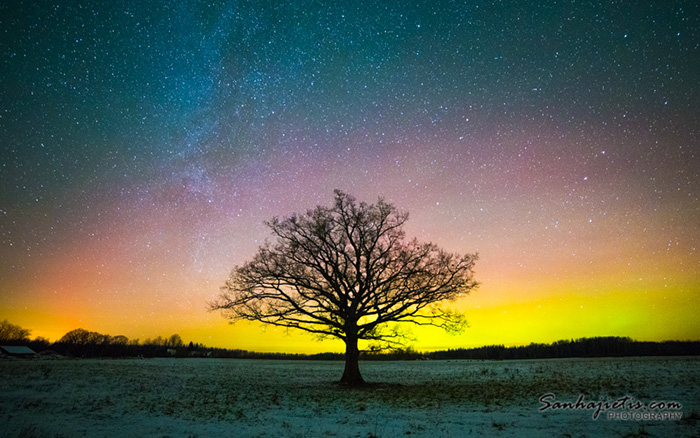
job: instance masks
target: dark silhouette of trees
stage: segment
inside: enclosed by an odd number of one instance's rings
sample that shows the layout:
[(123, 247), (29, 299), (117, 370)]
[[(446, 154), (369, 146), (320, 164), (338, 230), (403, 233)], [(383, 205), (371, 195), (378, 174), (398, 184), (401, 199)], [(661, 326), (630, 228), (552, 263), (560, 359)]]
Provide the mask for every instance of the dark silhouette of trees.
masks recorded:
[(154, 340), (146, 340), (142, 345), (138, 339), (130, 340), (124, 335), (112, 336), (79, 328), (69, 332), (51, 346), (59, 353), (75, 357), (169, 357), (168, 348), (176, 349), (178, 355), (186, 356), (187, 352), (183, 341), (180, 335), (175, 334), (167, 338), (159, 336)]
[(171, 348), (179, 348), (184, 346), (184, 343), (181, 337), (177, 334), (172, 334), (174, 335), (170, 336), (166, 342), (166, 346), (167, 346)]
[(159, 336), (154, 339), (146, 339), (143, 344), (146, 345), (164, 346), (170, 348), (176, 348), (183, 347), (184, 343), (179, 334), (174, 334), (167, 338)]
[(121, 335), (118, 335), (111, 338), (111, 343), (117, 345), (126, 345), (129, 343), (129, 339), (125, 336)]
[(57, 343), (63, 352), (72, 356), (81, 357), (85, 357), (114, 356), (117, 349), (112, 346), (122, 345), (120, 341), (123, 336), (119, 336), (117, 342), (113, 342), (112, 336), (90, 331), (80, 328), (67, 332)]
[(90, 342), (96, 338), (93, 334), (100, 336), (97, 332), (90, 332), (84, 329), (79, 328), (66, 333), (58, 342), (67, 344), (76, 345), (85, 345)]
[(559, 340), (551, 344), (542, 344), (534, 343), (524, 346), (506, 347), (502, 345), (487, 346), (468, 349), (455, 349), (425, 353), (426, 358), (434, 359), (505, 360), (532, 359), (565, 358), (579, 357), (583, 358), (596, 357), (665, 356), (673, 356), (696, 355), (700, 354), (700, 341), (680, 341), (646, 342), (635, 341), (628, 337), (594, 337), (568, 340)]
[(28, 341), (31, 330), (23, 328), (17, 325), (11, 323), (6, 319), (0, 322), (0, 341), (7, 343), (12, 343), (24, 341)]
[[(67, 333), (58, 341), (52, 343), (42, 336), (31, 340), (27, 337), (30, 330), (11, 324), (6, 320), (0, 323), (2, 345), (25, 345), (42, 355), (53, 355), (57, 354), (83, 358), (101, 357), (106, 358), (135, 357), (147, 358), (158, 357), (181, 357), (288, 360), (343, 360), (346, 356), (341, 353), (298, 354), (282, 353), (264, 353), (235, 349), (213, 348), (194, 342), (185, 343), (178, 334), (166, 338), (159, 336), (153, 340), (146, 340), (143, 344), (137, 339), (131, 340), (122, 335), (112, 336), (80, 329), (73, 330)], [(501, 345), (492, 345), (466, 349), (462, 348), (428, 352), (420, 352), (411, 347), (393, 348), (389, 351), (372, 349), (362, 352), (360, 356), (364, 360), (376, 361), (397, 360), (443, 360), (456, 359), (479, 360), (517, 360), (528, 359), (654, 356), (700, 356), (700, 341), (665, 341), (661, 342), (635, 341), (628, 337), (594, 337), (566, 340), (559, 340), (551, 344), (532, 343), (528, 345), (508, 347)]]
[(406, 240), (403, 227), (409, 216), (380, 198), (376, 204), (356, 203), (354, 198), (340, 191), (335, 191), (335, 204), (331, 208), (320, 206), (303, 214), (295, 214), (284, 219), (274, 218), (267, 223), (275, 239), (274, 243), (266, 242), (250, 262), (234, 268), (217, 301), (210, 304), (211, 310), (222, 310), (225, 316), (233, 321), (250, 320), (283, 327), (299, 329), (325, 337), (336, 337), (345, 342), (345, 367), (341, 383), (351, 385), (364, 383), (359, 368), (358, 340), (376, 341), (388, 345), (401, 345), (400, 333), (387, 323), (398, 322), (438, 326), (450, 331), (460, 330), (466, 326), (463, 314), (441, 308), (440, 303), (470, 292), (477, 285), (473, 278), (473, 267), (477, 257), (473, 254), (459, 255), (445, 252), (433, 244)]

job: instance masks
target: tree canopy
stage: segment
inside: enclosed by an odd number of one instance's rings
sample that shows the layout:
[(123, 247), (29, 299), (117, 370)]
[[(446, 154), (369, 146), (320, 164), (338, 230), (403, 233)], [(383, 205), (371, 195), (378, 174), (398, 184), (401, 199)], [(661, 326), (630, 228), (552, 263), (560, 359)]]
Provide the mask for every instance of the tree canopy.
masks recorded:
[(398, 342), (397, 331), (390, 328), (388, 323), (399, 322), (437, 326), (450, 331), (460, 331), (466, 324), (463, 314), (444, 308), (440, 304), (470, 292), (476, 285), (472, 274), (477, 255), (473, 254), (460, 255), (446, 252), (435, 245), (406, 239), (403, 227), (409, 215), (380, 198), (376, 204), (357, 203), (354, 197), (336, 190), (334, 206), (329, 207), (319, 206), (302, 214), (294, 214), (285, 218), (274, 218), (265, 224), (272, 230), (273, 242), (267, 241), (250, 261), (234, 268), (222, 289), (218, 300), (210, 304), (211, 310), (220, 310), (232, 321), (247, 320), (302, 330), (319, 335), (339, 338), (346, 343), (346, 366), (341, 383), (362, 384), (358, 363), (358, 339), (392, 343)]
[(23, 341), (28, 340), (31, 333), (31, 330), (23, 328), (20, 326), (11, 323), (6, 319), (0, 322), (0, 341)]

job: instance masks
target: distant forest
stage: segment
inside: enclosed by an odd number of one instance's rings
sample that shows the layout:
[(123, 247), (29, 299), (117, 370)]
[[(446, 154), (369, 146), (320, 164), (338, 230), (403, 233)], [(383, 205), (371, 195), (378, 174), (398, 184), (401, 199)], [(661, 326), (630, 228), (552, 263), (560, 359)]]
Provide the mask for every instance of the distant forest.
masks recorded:
[[(252, 352), (245, 350), (214, 348), (191, 342), (187, 343), (177, 334), (145, 340), (130, 340), (124, 336), (112, 336), (80, 329), (70, 331), (55, 343), (40, 337), (29, 339), (30, 330), (11, 324), (6, 320), (0, 323), (0, 346), (26, 346), (43, 356), (61, 356), (77, 358), (182, 357), (238, 358), (247, 359), (328, 360), (344, 360), (344, 353), (297, 354)], [(361, 360), (441, 360), (458, 359), (481, 360), (499, 360), (590, 357), (669, 356), (679, 356), (700, 355), (700, 341), (677, 341), (649, 342), (635, 341), (628, 337), (594, 337), (557, 341), (551, 344), (531, 344), (526, 346), (506, 347), (502, 345), (453, 349), (429, 352), (420, 352), (410, 347), (385, 351), (369, 351), (361, 354)]]

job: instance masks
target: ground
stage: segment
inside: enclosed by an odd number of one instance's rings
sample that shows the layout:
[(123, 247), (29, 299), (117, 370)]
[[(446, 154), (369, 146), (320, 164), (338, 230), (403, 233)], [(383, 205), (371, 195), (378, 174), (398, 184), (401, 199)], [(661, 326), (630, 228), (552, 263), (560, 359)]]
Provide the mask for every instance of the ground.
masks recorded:
[[(367, 362), (359, 364), (366, 380), (374, 383), (358, 389), (334, 384), (341, 376), (344, 362), (207, 359), (95, 360), (1, 360), (0, 366), (0, 437), (121, 437), (128, 436), (177, 437), (241, 436), (260, 437), (462, 437), (469, 436), (526, 437), (530, 436), (595, 437), (697, 436), (700, 426), (700, 358), (623, 358), (531, 360), (490, 362), (466, 361)], [(575, 402), (581, 394), (587, 403), (630, 396), (646, 404), (654, 401), (679, 402), (683, 408), (657, 410), (653, 413), (682, 413), (683, 420), (611, 420), (605, 411), (594, 421), (592, 409), (550, 409), (543, 412), (540, 397), (547, 393), (554, 394), (550, 401)]]

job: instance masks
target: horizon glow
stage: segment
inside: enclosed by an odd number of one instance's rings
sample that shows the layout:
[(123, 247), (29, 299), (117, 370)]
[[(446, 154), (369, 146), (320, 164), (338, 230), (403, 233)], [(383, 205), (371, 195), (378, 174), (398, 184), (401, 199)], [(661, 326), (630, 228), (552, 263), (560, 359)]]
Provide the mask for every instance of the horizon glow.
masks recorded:
[(475, 271), (481, 287), (451, 305), (465, 311), (471, 327), (455, 337), (434, 329), (414, 328), (414, 349), (430, 350), (500, 344), (508, 346), (594, 336), (622, 336), (651, 341), (700, 339), (696, 307), (700, 288), (700, 212), (697, 73), (698, 45), (697, 4), (682, 1), (627, 9), (619, 5), (501, 5), (438, 1), (427, 5), (342, 2), (305, 7), (302, 2), (257, 7), (214, 2), (40, 7), (20, 0), (3, 8), (3, 67), (0, 71), (0, 316), (54, 341), (75, 328), (142, 339), (179, 333), (186, 342), (257, 351), (314, 352), (343, 350), (340, 341), (315, 342), (313, 336), (250, 324), (231, 325), (207, 308), (233, 267), (250, 259), (269, 234), (263, 221), (331, 203), (336, 187), (370, 204), (382, 197), (410, 214), (406, 237), (433, 242), (451, 252), (480, 254)]

